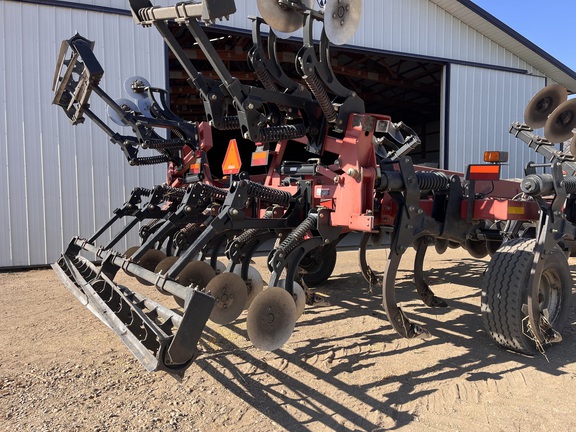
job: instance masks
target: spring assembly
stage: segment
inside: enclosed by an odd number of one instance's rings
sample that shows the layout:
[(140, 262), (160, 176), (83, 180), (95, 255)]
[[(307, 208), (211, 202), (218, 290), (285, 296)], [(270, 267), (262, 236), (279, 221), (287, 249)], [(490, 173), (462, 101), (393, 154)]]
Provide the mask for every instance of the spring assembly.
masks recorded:
[[(442, 190), (447, 189), (449, 182), (449, 177), (445, 174), (441, 172), (429, 172), (421, 171), (415, 173), (418, 183), (419, 188), (421, 191)], [(382, 175), (377, 189), (382, 192), (401, 191), (407, 190), (401, 173), (396, 171), (382, 171)]]
[(143, 166), (159, 164), (166, 163), (170, 160), (167, 156), (162, 155), (160, 156), (144, 157), (138, 158), (134, 158), (129, 161), (130, 166)]
[(153, 194), (153, 190), (145, 188), (140, 187), (136, 187), (133, 191), (133, 194), (136, 194), (140, 196), (144, 196), (148, 197)]
[(418, 180), (419, 188), (423, 191), (439, 190), (446, 189), (449, 183), (449, 179), (447, 175), (441, 172), (415, 172)]
[(228, 193), (228, 191), (224, 189), (218, 187), (203, 183), (195, 183), (192, 187), (194, 192), (201, 195), (203, 197), (207, 197), (211, 199), (211, 201), (220, 202), (224, 202), (225, 199)]
[(316, 227), (318, 218), (318, 214), (312, 213), (307, 216), (302, 223), (291, 232), (284, 240), (279, 246), (276, 251), (275, 256), (284, 257), (288, 256), (304, 239), (306, 233)]
[[(266, 89), (271, 91), (278, 92), (278, 90), (272, 79), (270, 72), (266, 68), (260, 67), (262, 68), (255, 68), (255, 72), (258, 78)], [(278, 105), (278, 108), (282, 111), (287, 112), (289, 111), (288, 107), (282, 105)]]
[(287, 192), (271, 188), (251, 181), (245, 180), (241, 180), (237, 186), (247, 186), (248, 190), (248, 195), (250, 196), (272, 204), (276, 204), (280, 206), (287, 207), (292, 200), (292, 195)]
[(266, 142), (277, 142), (277, 141), (294, 139), (302, 137), (306, 134), (307, 130), (306, 126), (300, 123), (301, 124), (275, 126), (266, 128), (260, 129), (258, 136), (255, 141)]
[(179, 149), (183, 146), (187, 144), (187, 142), (183, 140), (178, 138), (179, 139), (162, 140), (154, 139), (145, 141), (142, 146), (143, 148), (148, 149), (160, 150), (161, 149)]
[(272, 91), (277, 91), (277, 89), (269, 73), (265, 68), (261, 67), (262, 68), (255, 68), (255, 72), (258, 78), (261, 82), (263, 85), (265, 89)]
[[(234, 239), (234, 243), (241, 245), (247, 243), (254, 238), (254, 237), (263, 230), (254, 228), (252, 229), (248, 229), (244, 231)], [(267, 210), (262, 219), (271, 219), (273, 216), (273, 210)]]
[(185, 194), (185, 190), (181, 188), (175, 188), (167, 186), (163, 186), (163, 193), (165, 197), (165, 198), (169, 199), (173, 201), (181, 201), (183, 198)]
[(174, 237), (174, 241), (177, 247), (181, 248), (185, 247), (189, 239), (192, 235), (198, 231), (200, 224), (196, 223), (188, 223), (185, 227), (179, 230)]
[[(531, 174), (524, 178), (521, 183), (521, 190), (528, 195), (533, 196), (541, 196), (550, 195), (555, 193), (554, 184), (554, 177), (550, 174)], [(565, 176), (562, 180), (567, 193), (569, 194), (576, 193), (576, 178), (574, 177)]]
[(316, 98), (329, 123), (335, 123), (337, 119), (337, 114), (332, 104), (324, 87), (314, 72), (313, 74), (302, 77)]
[(154, 229), (158, 223), (163, 222), (163, 219), (155, 219), (144, 225), (140, 228), (139, 235), (143, 241), (146, 241), (149, 236), (153, 233)]
[(221, 130), (235, 130), (240, 129), (240, 121), (238, 117), (236, 116), (227, 116), (223, 117), (223, 125), (221, 126)]

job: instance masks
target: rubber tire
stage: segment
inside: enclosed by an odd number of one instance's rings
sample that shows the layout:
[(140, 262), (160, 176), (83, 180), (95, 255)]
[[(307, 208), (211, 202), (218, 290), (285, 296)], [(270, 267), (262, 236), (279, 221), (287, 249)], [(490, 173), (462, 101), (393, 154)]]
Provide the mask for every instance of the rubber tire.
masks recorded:
[[(505, 348), (525, 354), (532, 355), (538, 352), (535, 343), (524, 334), (522, 305), (527, 304), (528, 292), (528, 280), (530, 275), (536, 239), (518, 238), (505, 243), (493, 256), (487, 268), (482, 285), (481, 310), (483, 323), (487, 331), (494, 341)], [(560, 333), (563, 329), (570, 314), (570, 302), (572, 291), (572, 281), (566, 256), (559, 247), (555, 246), (550, 256), (546, 259), (543, 270), (542, 279), (546, 274), (556, 276), (560, 286), (557, 293), (559, 305), (554, 310), (550, 310), (550, 321), (554, 329)]]
[[(321, 257), (320, 261), (314, 264), (314, 270), (304, 274), (302, 278), (308, 287), (316, 287), (326, 282), (331, 275), (335, 267), (337, 259), (337, 252), (336, 248), (330, 248), (327, 255), (323, 249), (316, 255)], [(309, 253), (316, 252), (318, 251), (312, 251)], [(302, 261), (304, 261), (305, 257)]]

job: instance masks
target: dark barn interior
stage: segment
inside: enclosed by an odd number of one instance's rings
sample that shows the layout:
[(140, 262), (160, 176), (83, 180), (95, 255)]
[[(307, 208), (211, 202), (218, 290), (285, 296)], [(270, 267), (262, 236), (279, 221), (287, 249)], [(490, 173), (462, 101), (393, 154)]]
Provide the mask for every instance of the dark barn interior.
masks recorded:
[[(391, 116), (394, 122), (402, 121), (415, 130), (422, 138), (422, 145), (410, 154), (416, 163), (424, 163), (439, 166), (441, 95), (443, 64), (378, 52), (362, 51), (346, 47), (333, 46), (331, 50), (332, 68), (339, 81), (345, 86), (356, 92), (365, 102), (366, 112)], [(260, 86), (255, 74), (250, 70), (246, 61), (248, 51), (252, 45), (251, 36), (245, 32), (230, 33), (230, 29), (213, 27), (205, 29), (219, 55), (233, 76), (250, 85)], [(188, 77), (173, 54), (169, 52), (169, 75), (170, 101), (172, 110), (183, 118), (192, 121), (206, 120), (202, 102), (197, 92), (187, 81)], [(236, 133), (215, 131), (215, 149), (210, 156), (212, 172), (217, 176), (230, 138), (239, 140), (243, 164), (249, 165), (250, 155), (254, 148), (254, 143), (244, 143)], [(185, 28), (174, 26), (173, 32), (196, 68), (208, 78), (219, 79), (191, 35)], [(278, 39), (277, 56), (285, 72), (296, 81), (301, 81), (294, 66), (295, 54), (301, 46), (301, 41)], [(305, 160), (308, 156), (301, 145), (294, 145), (294, 151), (299, 153), (297, 160)], [(308, 157), (318, 157), (310, 153)]]

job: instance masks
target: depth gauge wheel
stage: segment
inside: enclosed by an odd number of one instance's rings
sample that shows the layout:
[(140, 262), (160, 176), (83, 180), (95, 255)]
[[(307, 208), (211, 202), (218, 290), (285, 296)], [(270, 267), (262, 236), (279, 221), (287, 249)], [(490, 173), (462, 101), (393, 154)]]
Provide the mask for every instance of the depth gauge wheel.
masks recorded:
[[(506, 348), (525, 354), (534, 354), (538, 351), (534, 341), (527, 336), (528, 317), (522, 310), (527, 303), (529, 291), (528, 282), (534, 255), (535, 239), (518, 238), (505, 243), (493, 256), (488, 266), (482, 287), (481, 312), (485, 327), (494, 341)], [(541, 312), (547, 311), (549, 321), (556, 332), (561, 332), (568, 318), (569, 313), (572, 282), (567, 260), (561, 249), (557, 245), (546, 258), (539, 285), (539, 307)]]

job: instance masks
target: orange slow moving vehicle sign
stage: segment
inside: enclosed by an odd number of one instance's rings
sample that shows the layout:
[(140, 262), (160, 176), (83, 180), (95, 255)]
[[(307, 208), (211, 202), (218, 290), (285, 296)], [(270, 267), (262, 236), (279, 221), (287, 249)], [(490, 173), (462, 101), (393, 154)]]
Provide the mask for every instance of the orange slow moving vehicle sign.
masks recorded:
[(242, 164), (236, 140), (232, 139), (229, 143), (224, 160), (222, 164), (222, 170), (224, 175), (231, 174), (239, 174)]

